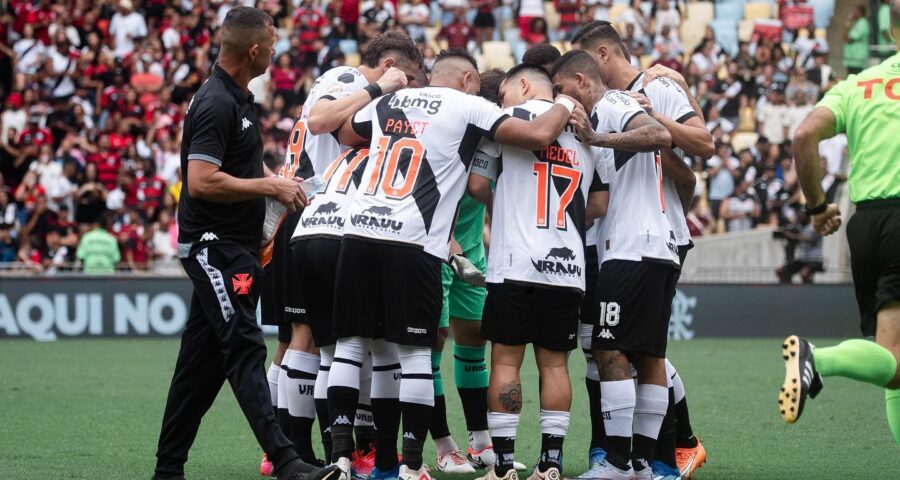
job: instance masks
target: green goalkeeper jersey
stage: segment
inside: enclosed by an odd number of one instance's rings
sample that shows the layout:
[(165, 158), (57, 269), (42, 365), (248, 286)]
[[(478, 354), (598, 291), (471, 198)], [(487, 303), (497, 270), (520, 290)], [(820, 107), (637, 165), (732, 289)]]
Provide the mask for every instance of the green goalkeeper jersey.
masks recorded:
[(463, 252), (468, 252), (474, 248), (479, 247), (483, 242), (483, 232), (485, 209), (484, 205), (465, 194), (462, 198), (453, 235), (462, 248)]
[(900, 198), (900, 52), (887, 59), (880, 64), (848, 78), (834, 86), (816, 106), (829, 108), (836, 118), (836, 132), (847, 134), (850, 163), (849, 183), (851, 199), (854, 203), (877, 199)]

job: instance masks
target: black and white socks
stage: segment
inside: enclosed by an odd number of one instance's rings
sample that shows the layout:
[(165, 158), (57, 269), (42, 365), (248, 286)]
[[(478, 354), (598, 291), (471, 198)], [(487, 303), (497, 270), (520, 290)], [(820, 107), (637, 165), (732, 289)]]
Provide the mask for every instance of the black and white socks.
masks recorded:
[(320, 429), (320, 433), (326, 461), (331, 461), (332, 453), (332, 443), (330, 429), (330, 420), (327, 395), (329, 375), (334, 356), (335, 345), (320, 348), (320, 361), (319, 372), (315, 384), (314, 391), (315, 407)]
[(570, 418), (570, 412), (566, 411), (554, 411), (541, 409), (540, 416), (540, 424), (542, 436), (541, 452), (538, 467), (539, 471), (545, 472), (550, 468), (554, 468), (561, 469), (563, 443), (569, 426)]
[(286, 386), (287, 406), (290, 419), (289, 437), (302, 460), (308, 463), (317, 461), (313, 450), (311, 433), (316, 414), (314, 395), (314, 388), (320, 364), (320, 359), (319, 355), (288, 349), (282, 363), (287, 365), (286, 374)]
[(617, 468), (627, 471), (631, 454), (631, 441), (636, 401), (636, 397), (634, 380), (600, 381), (602, 415), (607, 438), (607, 461)]
[(403, 446), (403, 463), (412, 470), (420, 470), (423, 462), (422, 452), (434, 408), (434, 391), (431, 361), (431, 349), (427, 347), (397, 345), (401, 370), (401, 379), (399, 397), (402, 416)]
[(520, 417), (520, 414), (497, 412), (488, 412), (488, 422), (492, 437), (493, 448), (496, 455), (495, 473), (498, 478), (502, 478), (512, 469), (514, 469), (514, 457), (516, 433)]
[(649, 384), (638, 384), (636, 388), (636, 401), (634, 411), (632, 457), (635, 469), (648, 468), (652, 459), (657, 438), (667, 409), (669, 396), (668, 389), (664, 386)]
[(338, 340), (334, 357), (329, 374), (327, 396), (332, 442), (332, 450), (331, 461), (336, 462), (341, 458), (351, 458), (354, 447), (353, 436), (353, 426), (359, 398), (360, 376), (360, 369), (369, 352), (371, 345), (371, 340), (360, 337), (350, 337)]
[(372, 372), (371, 405), (375, 423), (375, 439), (376, 450), (375, 467), (384, 472), (392, 470), (397, 465), (397, 439), (401, 416), (399, 403), (400, 383), (400, 365), (396, 345), (387, 343), (383, 340), (375, 340), (372, 345)]

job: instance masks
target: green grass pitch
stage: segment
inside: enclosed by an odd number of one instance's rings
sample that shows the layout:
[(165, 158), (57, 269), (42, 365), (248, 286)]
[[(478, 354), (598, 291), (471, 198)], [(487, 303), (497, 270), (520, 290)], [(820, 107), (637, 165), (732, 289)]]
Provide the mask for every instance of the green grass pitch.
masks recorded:
[[(149, 479), (153, 472), (155, 448), (168, 385), (178, 349), (178, 340), (77, 340), (53, 343), (0, 341), (0, 479)], [(900, 452), (891, 439), (885, 418), (882, 390), (842, 379), (827, 379), (822, 395), (808, 404), (803, 418), (794, 427), (783, 424), (776, 410), (777, 394), (783, 373), (779, 340), (732, 340), (710, 339), (671, 343), (671, 358), (685, 380), (693, 424), (709, 452), (709, 462), (695, 477), (701, 479), (803, 479), (900, 478)], [(185, 471), (189, 479), (258, 479), (259, 450), (227, 384), (203, 423)], [(577, 474), (585, 467), (589, 425), (583, 381), (584, 361), (576, 351), (569, 360), (575, 393), (570, 433), (565, 444), (565, 474)], [(524, 406), (517, 444), (517, 459), (529, 465), (537, 458), (539, 443), (537, 380), (532, 357), (527, 357), (523, 374)], [(443, 369), (452, 431), (459, 444), (465, 443), (465, 424), (453, 383), (451, 355), (445, 350)], [(429, 440), (425, 461), (434, 462), (434, 450)]]

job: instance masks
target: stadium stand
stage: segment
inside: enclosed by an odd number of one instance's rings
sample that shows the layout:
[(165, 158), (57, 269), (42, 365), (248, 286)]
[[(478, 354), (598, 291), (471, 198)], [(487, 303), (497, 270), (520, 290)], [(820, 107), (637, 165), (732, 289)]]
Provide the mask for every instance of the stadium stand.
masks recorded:
[[(171, 2), (159, 0), (104, 2), (89, 0), (62, 2), (12, 0), (0, 4), (0, 42), (2, 117), (0, 144), (0, 265), (26, 271), (41, 272), (79, 269), (78, 239), (97, 224), (116, 236), (121, 256), (120, 269), (150, 272), (174, 261), (175, 211), (181, 184), (179, 168), (179, 124), (193, 94), (208, 74), (218, 52), (217, 27), (231, 6), (254, 1)], [(784, 1), (672, 1), (678, 28), (669, 28), (672, 15), (660, 13), (657, 2), (617, 1), (607, 10), (579, 1), (574, 25), (600, 18), (615, 22), (633, 54), (633, 63), (643, 69), (659, 63), (681, 72), (703, 108), (719, 149), (710, 161), (691, 160), (700, 180), (691, 216), (694, 236), (718, 234), (741, 222), (729, 222), (724, 200), (735, 195), (760, 207), (751, 224), (755, 227), (795, 228), (797, 208), (802, 204), (790, 153), (792, 131), (826, 88), (838, 79), (828, 64), (826, 30), (835, 8), (834, 0)], [(568, 51), (571, 33), (557, 28), (566, 21), (554, 2), (543, 2), (544, 16), (520, 27), (517, 3), (444, 0), (428, 3), (427, 24), (416, 30), (402, 7), (408, 0), (388, 1), (388, 20), (374, 13), (372, 2), (347, 0), (285, 0), (255, 3), (274, 16), (279, 37), (275, 66), (250, 85), (260, 106), (267, 161), (271, 165), (283, 158), (286, 138), (314, 77), (338, 64), (358, 65), (371, 32), (402, 29), (418, 32), (427, 67), (439, 50), (453, 44), (465, 45), (477, 56), (482, 68), (509, 68), (519, 62), (528, 46), (546, 41)], [(795, 4), (814, 9), (807, 28), (787, 29), (780, 20), (779, 6)], [(474, 14), (485, 4), (494, 19), (492, 38), (479, 44), (475, 36)], [(828, 153), (833, 195), (843, 195), (841, 147)], [(442, 33), (458, 7), (464, 9), (465, 29)]]

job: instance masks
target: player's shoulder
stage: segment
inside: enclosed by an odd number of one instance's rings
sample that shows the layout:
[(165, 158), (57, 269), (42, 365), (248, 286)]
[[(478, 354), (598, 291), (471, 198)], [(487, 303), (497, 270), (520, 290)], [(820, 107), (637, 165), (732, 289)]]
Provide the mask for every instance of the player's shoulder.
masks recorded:
[(600, 103), (604, 103), (617, 106), (638, 106), (637, 102), (624, 91), (615, 89), (611, 89), (606, 91), (600, 101)]
[(532, 99), (521, 104), (504, 108), (503, 113), (515, 118), (526, 120), (532, 120), (535, 116), (539, 115), (552, 108), (553, 103), (548, 101)]
[[(645, 85), (643, 89), (648, 92), (658, 92), (664, 94), (674, 94), (683, 95), (684, 93), (680, 86), (675, 81), (665, 77), (657, 77)], [(643, 82), (643, 77), (640, 81)]]
[(365, 81), (365, 77), (357, 68), (348, 66), (340, 66), (331, 69), (322, 74), (314, 82), (312, 89), (323, 86), (327, 89), (331, 89), (338, 90), (343, 87), (339, 84), (353, 84), (361, 81)]

